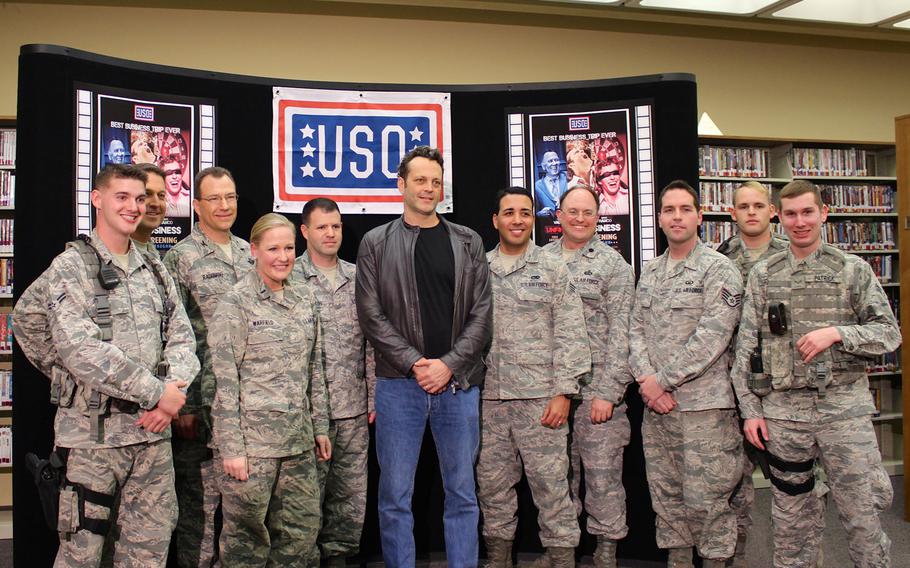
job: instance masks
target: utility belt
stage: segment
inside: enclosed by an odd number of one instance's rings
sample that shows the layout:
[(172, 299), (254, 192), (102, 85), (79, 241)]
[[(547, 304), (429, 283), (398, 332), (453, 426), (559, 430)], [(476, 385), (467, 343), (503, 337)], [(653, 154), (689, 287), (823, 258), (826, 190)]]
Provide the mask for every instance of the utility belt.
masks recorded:
[[(90, 417), (90, 438), (97, 443), (102, 443), (104, 439), (104, 420), (114, 412), (122, 414), (137, 414), (141, 408), (138, 403), (106, 395), (95, 389), (90, 388), (76, 382), (69, 373), (62, 367), (55, 365), (52, 370), (50, 390), (50, 403), (61, 408), (70, 408), (75, 406), (82, 409), (83, 414)], [(168, 363), (162, 361), (158, 365), (156, 374), (161, 381), (166, 380), (169, 370)]]
[[(69, 448), (56, 448), (47, 459), (38, 458), (36, 454), (30, 453), (26, 455), (27, 468), (33, 476), (37, 487), (46, 523), (51, 530), (58, 532), (62, 540), (69, 540), (72, 535), (83, 529), (95, 534), (105, 536), (109, 533), (112, 525), (110, 520), (116, 501), (116, 493), (112, 495), (92, 490), (81, 484), (72, 482), (66, 478), (66, 468), (69, 452)], [(108, 510), (107, 518), (87, 517), (85, 510), (85, 503), (90, 503)]]

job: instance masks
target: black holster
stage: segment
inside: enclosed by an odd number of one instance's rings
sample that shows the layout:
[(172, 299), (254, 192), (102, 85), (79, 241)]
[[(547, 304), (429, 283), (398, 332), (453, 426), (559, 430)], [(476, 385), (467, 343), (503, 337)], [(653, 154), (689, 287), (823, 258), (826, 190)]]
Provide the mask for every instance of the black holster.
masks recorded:
[(33, 453), (27, 453), (26, 458), (27, 468), (32, 475), (38, 491), (42, 510), (47, 526), (56, 533), (59, 508), (59, 497), (61, 488), (65, 479), (65, 472), (68, 449), (60, 448), (51, 452), (48, 459), (42, 459)]

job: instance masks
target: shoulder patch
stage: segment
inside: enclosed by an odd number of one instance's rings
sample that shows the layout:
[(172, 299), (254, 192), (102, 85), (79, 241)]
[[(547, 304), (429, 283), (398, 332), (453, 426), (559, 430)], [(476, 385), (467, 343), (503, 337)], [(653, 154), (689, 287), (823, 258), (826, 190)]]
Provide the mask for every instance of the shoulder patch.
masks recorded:
[(729, 290), (724, 286), (721, 291), (721, 296), (724, 302), (729, 306), (733, 308), (737, 307), (741, 304), (742, 298), (742, 294), (735, 294)]

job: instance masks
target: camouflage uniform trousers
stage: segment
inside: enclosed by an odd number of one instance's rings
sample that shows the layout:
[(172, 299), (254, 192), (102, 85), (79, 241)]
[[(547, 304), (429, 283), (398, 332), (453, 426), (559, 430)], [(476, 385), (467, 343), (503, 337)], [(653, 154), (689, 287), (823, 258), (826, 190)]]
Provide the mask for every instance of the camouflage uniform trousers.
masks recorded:
[(330, 420), (329, 438), (332, 444), (332, 460), (316, 464), (322, 503), (322, 523), (317, 542), (319, 548), (311, 556), (311, 564), (318, 566), (320, 548), (322, 557), (337, 556), (351, 556), (358, 553), (366, 508), (369, 438), (368, 418), (366, 413), (355, 417)]
[(239, 481), (222, 472), (219, 483), (222, 491), (223, 528), (220, 537), (220, 563), (223, 568), (264, 566), (305, 567), (307, 558), (316, 541), (320, 524), (319, 490), (316, 469), (316, 459), (313, 450), (307, 450), (301, 454), (279, 458), (247, 457), (249, 477), (248, 481)]
[[(890, 567), (890, 540), (882, 529), (879, 514), (890, 506), (893, 495), (891, 481), (883, 467), (873, 427), (868, 415), (837, 420), (820, 424), (766, 419), (769, 439), (767, 445), (769, 452), (783, 460), (798, 462), (819, 458), (827, 476), (832, 496), (847, 534), (849, 552), (854, 565), (864, 568)], [(825, 502), (814, 492), (791, 496), (772, 486), (772, 511), (774, 554), (773, 565), (777, 568), (815, 566), (818, 547), (804, 546), (807, 533), (820, 532), (818, 504)], [(772, 468), (774, 475), (790, 483), (800, 483), (809, 479), (813, 472), (782, 472)], [(815, 538), (820, 541), (820, 533)]]
[(675, 411), (662, 415), (646, 410), (642, 430), (643, 444), (649, 489), (656, 517), (656, 539), (659, 548), (697, 547), (700, 557), (718, 560), (733, 557), (736, 539), (736, 516), (729, 503), (731, 495), (742, 477), (742, 438), (734, 410)]
[(204, 438), (190, 440), (173, 437), (172, 442), (179, 515), (174, 535), (176, 560), (178, 568), (210, 568), (215, 558), (215, 545), (217, 541), (215, 516), (221, 499), (218, 483), (221, 467), (221, 462), (206, 445)]
[(550, 399), (522, 400), (482, 400), (481, 447), (476, 471), (480, 509), (483, 515), (483, 537), (513, 540), (517, 526), (517, 496), (515, 487), (521, 478), (523, 465), (534, 502), (539, 511), (540, 540), (544, 547), (576, 547), (581, 536), (573, 504), (570, 497), (567, 477), (569, 465), (567, 442), (568, 425), (553, 429), (541, 425), (540, 420)]
[(590, 420), (592, 400), (573, 402), (571, 445), (570, 492), (578, 517), (582, 511), (580, 492), (581, 471), (583, 471), (585, 486), (584, 510), (588, 513), (587, 532), (593, 535), (600, 535), (612, 540), (619, 540), (625, 537), (628, 531), (626, 523), (626, 498), (622, 478), (624, 449), (630, 441), (630, 427), (625, 405), (614, 407), (612, 418), (606, 422), (594, 425)]
[[(67, 479), (91, 490), (111, 495), (119, 491), (115, 525), (111, 530), (113, 534), (112, 564), (119, 567), (149, 568), (166, 565), (170, 537), (177, 520), (177, 512), (171, 446), (168, 439), (116, 448), (92, 449), (71, 449), (67, 461)], [(105, 544), (105, 537), (82, 529), (60, 543), (54, 567), (86, 567), (99, 566)], [(108, 508), (85, 502), (85, 514), (87, 518), (109, 519), (111, 512)], [(63, 524), (66, 511), (71, 511), (74, 504), (65, 502), (68, 496), (74, 496), (73, 492), (62, 492), (60, 504), (60, 523)]]

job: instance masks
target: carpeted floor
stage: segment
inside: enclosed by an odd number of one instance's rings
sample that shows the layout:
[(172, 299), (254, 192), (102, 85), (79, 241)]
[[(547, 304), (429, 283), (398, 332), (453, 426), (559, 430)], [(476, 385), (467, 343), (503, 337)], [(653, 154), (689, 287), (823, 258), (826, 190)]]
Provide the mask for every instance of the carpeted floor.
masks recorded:
[[(894, 486), (894, 500), (891, 509), (883, 515), (882, 520), (885, 531), (892, 540), (892, 564), (894, 568), (910, 568), (910, 524), (903, 520), (904, 508), (903, 476), (896, 476), (891, 478)], [(766, 489), (756, 490), (756, 499), (753, 514), (754, 523), (748, 549), (749, 568), (771, 568), (770, 504), (771, 498), (770, 491)], [(849, 558), (845, 533), (837, 516), (836, 507), (830, 502), (826, 518), (827, 525), (824, 542), (824, 566), (832, 568), (845, 568), (852, 565)], [(12, 567), (13, 540), (0, 540), (0, 568)], [(620, 559), (621, 568), (657, 568), (661, 564), (624, 559)], [(445, 566), (444, 556), (440, 555), (438, 560), (434, 559), (421, 565), (435, 568)], [(534, 560), (532, 555), (520, 555), (519, 563)], [(582, 565), (591, 565), (591, 558), (582, 558)], [(369, 566), (381, 566), (381, 562)]]

